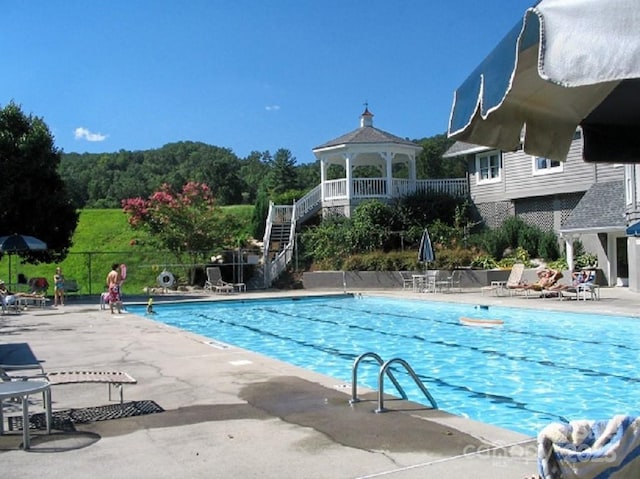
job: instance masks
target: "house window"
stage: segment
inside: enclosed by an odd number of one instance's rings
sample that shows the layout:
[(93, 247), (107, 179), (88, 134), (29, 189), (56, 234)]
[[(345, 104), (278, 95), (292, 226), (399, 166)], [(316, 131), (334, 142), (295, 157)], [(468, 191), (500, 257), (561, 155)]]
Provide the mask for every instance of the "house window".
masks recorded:
[(484, 153), (476, 155), (476, 176), (478, 184), (494, 182), (497, 182), (501, 180), (501, 160), (499, 152), (492, 152)]
[(542, 157), (533, 157), (533, 173), (534, 175), (555, 173), (563, 171), (563, 165), (561, 161), (552, 160)]

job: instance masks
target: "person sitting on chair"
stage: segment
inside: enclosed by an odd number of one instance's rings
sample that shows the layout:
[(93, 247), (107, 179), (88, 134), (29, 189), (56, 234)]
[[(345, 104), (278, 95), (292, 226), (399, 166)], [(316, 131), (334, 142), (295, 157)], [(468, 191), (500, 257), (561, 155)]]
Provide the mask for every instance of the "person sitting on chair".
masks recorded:
[(538, 274), (538, 281), (534, 283), (524, 285), (522, 289), (527, 289), (536, 291), (540, 291), (551, 288), (562, 276), (562, 272), (549, 269), (542, 269)]
[(16, 295), (7, 289), (4, 281), (0, 279), (0, 295), (2, 299), (3, 305), (6, 307), (15, 305), (17, 300)]

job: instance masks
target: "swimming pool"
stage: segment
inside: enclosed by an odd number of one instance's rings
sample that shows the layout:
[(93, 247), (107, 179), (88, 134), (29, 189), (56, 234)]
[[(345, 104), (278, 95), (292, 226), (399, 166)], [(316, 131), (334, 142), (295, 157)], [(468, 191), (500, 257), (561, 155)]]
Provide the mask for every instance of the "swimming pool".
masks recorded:
[[(534, 436), (549, 422), (584, 418), (603, 419), (618, 414), (637, 415), (640, 402), (640, 375), (637, 371), (640, 354), (640, 331), (638, 319), (628, 317), (576, 314), (492, 306), (486, 310), (472, 305), (367, 297), (333, 297), (234, 301), (178, 304), (156, 304), (153, 319), (219, 341), (257, 352), (347, 382), (351, 382), (351, 369), (356, 356), (369, 351), (377, 352), (384, 360), (400, 357), (409, 363), (429, 390), (442, 410)], [(358, 370), (358, 384), (377, 389), (378, 363), (366, 360)], [(412, 401), (429, 404), (401, 367), (392, 370)], [(496, 328), (480, 328), (461, 325), (459, 317), (501, 319), (505, 324)], [(130, 312), (145, 315), (144, 306), (128, 306)], [(385, 381), (385, 392), (395, 394), (393, 385)]]

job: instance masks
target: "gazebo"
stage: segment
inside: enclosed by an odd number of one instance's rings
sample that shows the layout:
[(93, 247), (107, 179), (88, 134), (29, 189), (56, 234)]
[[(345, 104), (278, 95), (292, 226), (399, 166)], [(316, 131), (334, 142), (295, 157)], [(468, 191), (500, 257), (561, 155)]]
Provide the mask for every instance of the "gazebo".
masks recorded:
[(376, 198), (386, 201), (415, 192), (421, 185), (416, 179), (416, 157), (423, 147), (413, 142), (373, 127), (373, 115), (366, 107), (360, 118), (360, 127), (352, 131), (320, 145), (312, 150), (321, 165), (321, 201), (324, 214), (330, 212), (350, 216), (354, 209), (364, 200)]

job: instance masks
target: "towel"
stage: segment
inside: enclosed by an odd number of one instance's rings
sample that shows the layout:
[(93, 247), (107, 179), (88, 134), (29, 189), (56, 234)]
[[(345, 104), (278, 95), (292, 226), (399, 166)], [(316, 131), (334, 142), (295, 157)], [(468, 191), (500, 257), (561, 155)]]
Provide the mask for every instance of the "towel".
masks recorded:
[(640, 477), (640, 418), (629, 416), (619, 415), (607, 420), (598, 421), (588, 420), (580, 420), (567, 423), (553, 423), (545, 427), (538, 435), (538, 468), (541, 479), (603, 478), (619, 479)]

